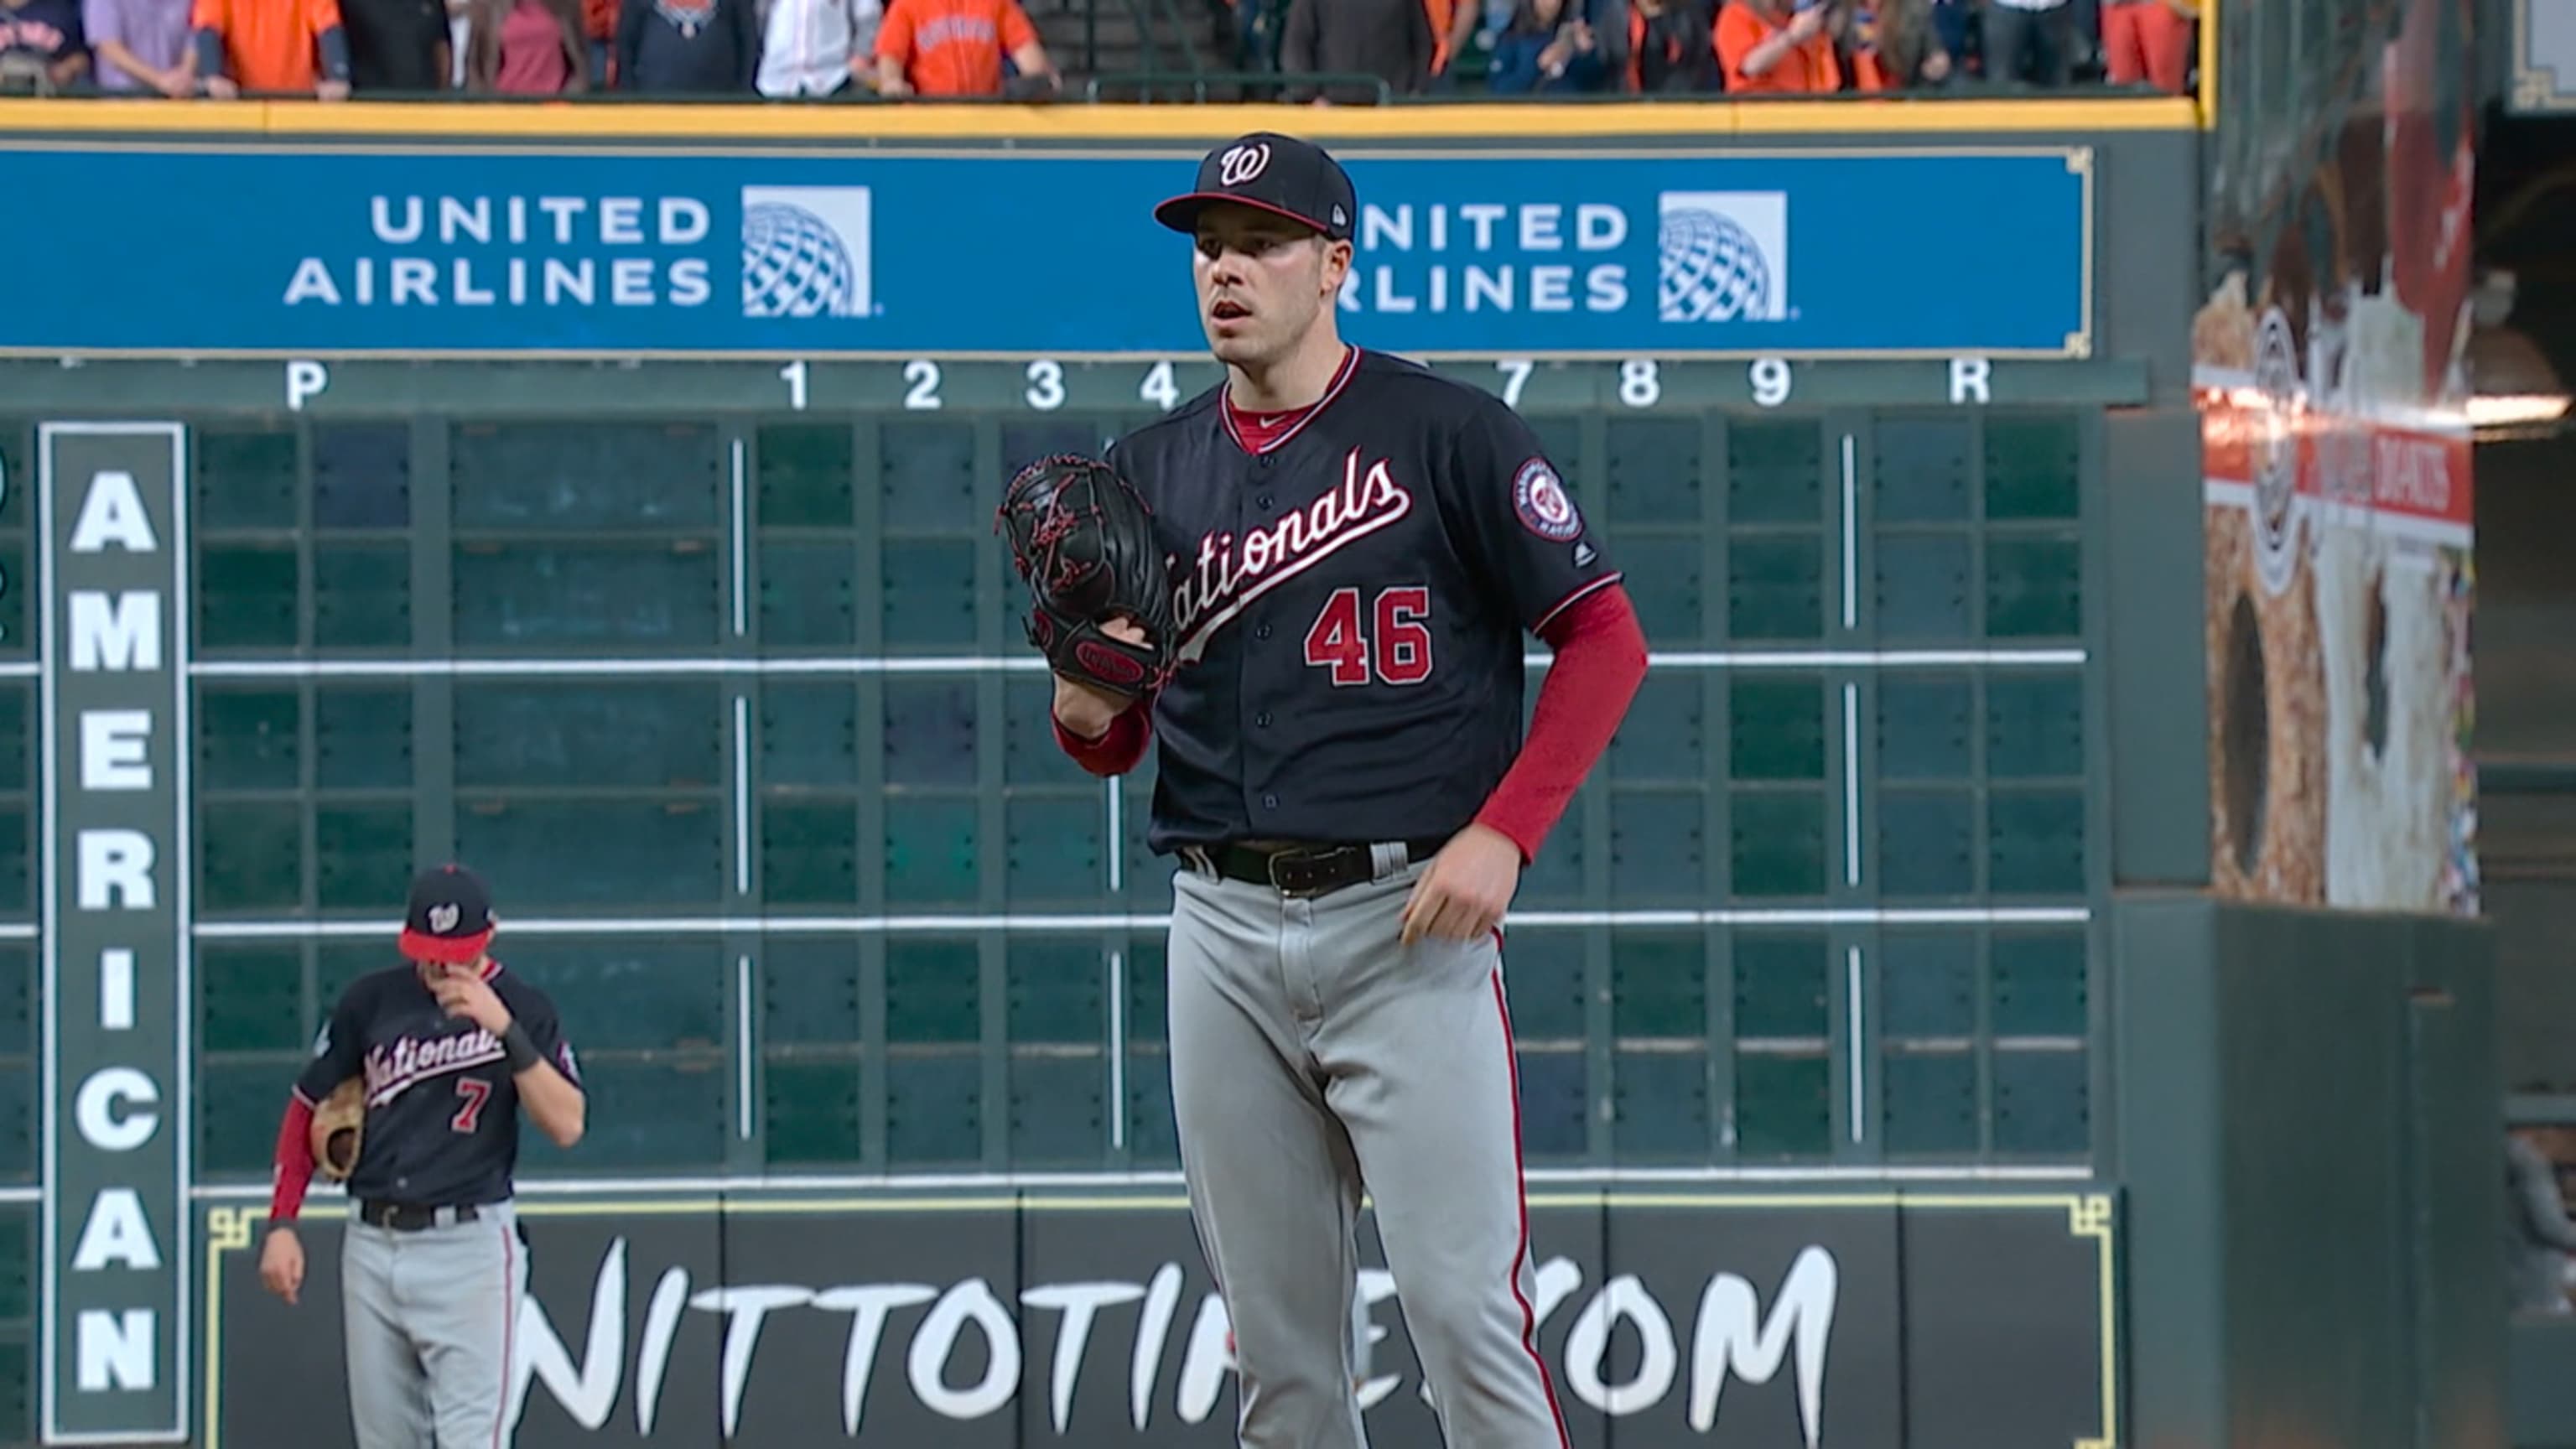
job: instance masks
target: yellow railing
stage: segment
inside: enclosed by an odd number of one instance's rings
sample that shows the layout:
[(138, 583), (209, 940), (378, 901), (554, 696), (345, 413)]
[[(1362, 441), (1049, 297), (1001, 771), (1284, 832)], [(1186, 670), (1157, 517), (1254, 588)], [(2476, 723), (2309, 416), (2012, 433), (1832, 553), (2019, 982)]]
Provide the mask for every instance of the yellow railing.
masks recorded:
[(699, 150), (767, 141), (852, 142), (1026, 138), (1203, 144), (1254, 129), (1279, 129), (1326, 140), (1469, 140), (1486, 137), (1721, 139), (1816, 134), (1851, 136), (1951, 133), (2050, 134), (2190, 129), (2206, 123), (2206, 113), (2188, 96), (2065, 96), (2022, 99), (1907, 99), (1616, 101), (1580, 104), (1482, 101), (1387, 106), (1039, 104), (778, 104), (634, 102), (459, 103), (323, 102), (299, 99), (179, 102), (111, 99), (0, 99), (0, 133), (110, 143), (110, 138), (260, 137), (354, 141), (443, 138), (581, 141), (649, 138), (686, 142)]

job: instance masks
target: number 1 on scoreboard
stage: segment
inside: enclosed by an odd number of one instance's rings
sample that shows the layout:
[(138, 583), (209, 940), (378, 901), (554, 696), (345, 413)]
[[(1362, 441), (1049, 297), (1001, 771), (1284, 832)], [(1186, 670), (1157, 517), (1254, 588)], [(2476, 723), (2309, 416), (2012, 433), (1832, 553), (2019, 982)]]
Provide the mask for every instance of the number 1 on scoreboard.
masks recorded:
[(799, 359), (788, 363), (780, 368), (778, 374), (787, 384), (791, 410), (802, 411), (807, 408), (807, 391), (808, 369), (806, 361)]

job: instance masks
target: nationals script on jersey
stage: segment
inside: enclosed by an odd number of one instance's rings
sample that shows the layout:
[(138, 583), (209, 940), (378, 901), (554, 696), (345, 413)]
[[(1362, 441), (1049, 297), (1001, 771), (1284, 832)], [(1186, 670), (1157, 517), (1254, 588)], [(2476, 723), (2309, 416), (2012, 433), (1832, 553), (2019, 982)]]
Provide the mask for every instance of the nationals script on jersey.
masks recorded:
[(1233, 427), (1219, 386), (1113, 445), (1108, 457), (1152, 507), (1173, 580), (1179, 667), (1156, 701), (1152, 722), (1161, 745), (1151, 849), (1234, 840), (1371, 841), (1444, 836), (1469, 823), (1511, 764), (1522, 740), (1525, 639), (1571, 603), (1620, 577), (1530, 427), (1496, 397), (1399, 359), (1354, 348), (1318, 404), (1293, 419), (1273, 420), (1256, 448)]

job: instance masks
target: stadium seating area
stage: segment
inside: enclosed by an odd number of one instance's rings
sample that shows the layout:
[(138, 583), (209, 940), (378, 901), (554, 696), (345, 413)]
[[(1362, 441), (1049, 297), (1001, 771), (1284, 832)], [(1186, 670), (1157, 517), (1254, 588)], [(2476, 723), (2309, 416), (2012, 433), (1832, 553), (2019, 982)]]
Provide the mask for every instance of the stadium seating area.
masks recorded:
[(250, 14), (251, 0), (0, 0), (0, 94), (171, 96), (310, 95), (377, 99), (618, 97), (866, 101), (922, 98), (1207, 101), (1279, 99), (1355, 103), (1521, 96), (1547, 98), (1993, 92), (2099, 93), (2104, 87), (2185, 94), (2194, 86), (2196, 0), (1208, 0), (426, 0), (255, 0), (298, 7), (301, 25), (284, 28)]

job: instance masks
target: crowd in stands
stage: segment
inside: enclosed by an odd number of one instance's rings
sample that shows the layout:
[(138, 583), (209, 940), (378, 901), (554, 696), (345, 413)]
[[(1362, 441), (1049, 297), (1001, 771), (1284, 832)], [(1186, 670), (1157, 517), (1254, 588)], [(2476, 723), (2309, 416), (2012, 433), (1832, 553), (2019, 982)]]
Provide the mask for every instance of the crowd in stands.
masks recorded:
[[(0, 0), (0, 92), (182, 97), (239, 95), (556, 97), (590, 92), (771, 98), (1045, 97), (1061, 87), (1059, 67), (1020, 0)], [(2191, 87), (2198, 0), (1179, 0), (1168, 12), (1217, 3), (1241, 52), (1217, 64), (1277, 76), (1279, 98), (1323, 102), (1472, 93), (1530, 96), (1605, 94), (1801, 95), (1933, 90), (1972, 82), (2055, 90), (2097, 82), (2183, 94)], [(1038, 5), (1127, 4), (1127, 0), (1031, 0)]]
[[(1286, 0), (1274, 51), (1279, 68), (1290, 73), (1373, 78), (1395, 96), (1474, 88), (1501, 95), (1806, 95), (1930, 90), (1969, 83), (2057, 91), (2099, 83), (2187, 95), (2194, 84), (2199, 0)], [(1329, 82), (1318, 87), (1328, 100), (1342, 98)]]
[(609, 91), (645, 96), (809, 98), (842, 95), (977, 97), (1045, 94), (1059, 83), (1056, 67), (1019, 0), (695, 0), (0, 0), (0, 92), (181, 97), (288, 96), (409, 98), (453, 92), (479, 96), (541, 98)]

